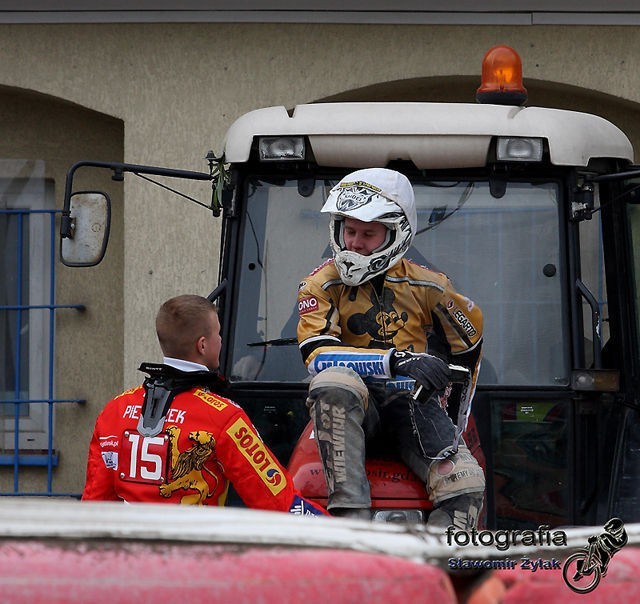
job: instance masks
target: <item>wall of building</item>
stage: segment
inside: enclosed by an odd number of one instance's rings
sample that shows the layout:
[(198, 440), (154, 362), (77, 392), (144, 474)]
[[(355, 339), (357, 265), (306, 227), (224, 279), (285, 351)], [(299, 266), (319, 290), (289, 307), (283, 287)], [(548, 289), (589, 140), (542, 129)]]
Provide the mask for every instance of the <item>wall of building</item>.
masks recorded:
[[(54, 446), (60, 454), (61, 463), (56, 473), (54, 489), (65, 492), (76, 491), (84, 470), (89, 425), (94, 421), (98, 406), (120, 388), (123, 380), (123, 253), (123, 227), (124, 219), (121, 187), (114, 186), (106, 174), (89, 175), (81, 170), (78, 174), (78, 186), (85, 189), (100, 188), (109, 192), (113, 202), (111, 243), (103, 263), (92, 269), (69, 269), (56, 261), (56, 303), (62, 305), (84, 305), (86, 310), (60, 309), (55, 314), (56, 354), (54, 361), (55, 391), (57, 398), (85, 399), (89, 402), (84, 405), (62, 403), (56, 409), (56, 435)], [(27, 90), (1, 86), (0, 91), (0, 156), (4, 159), (31, 159), (44, 161), (46, 178), (54, 182), (55, 208), (62, 208), (66, 174), (69, 167), (80, 158), (123, 161), (123, 125), (121, 121), (61, 100)], [(31, 492), (44, 492), (42, 468), (23, 468), (20, 473), (19, 489)], [(0, 492), (13, 491), (13, 467), (0, 468)], [(47, 347), (48, 343), (42, 340), (40, 346)]]
[[(221, 151), (225, 130), (237, 117), (254, 108), (335, 99), (369, 100), (390, 99), (473, 101), (483, 55), (495, 43), (511, 44), (521, 54), (530, 104), (576, 108), (606, 116), (625, 129), (637, 146), (640, 142), (637, 116), (640, 99), (640, 37), (635, 26), (485, 26), (184, 23), (136, 24), (0, 24), (0, 85), (13, 95), (29, 90), (43, 95), (41, 108), (16, 107), (0, 125), (1, 151), (5, 158), (18, 152), (40, 158), (46, 149), (48, 163), (55, 165), (56, 197), (60, 204), (64, 170), (78, 159), (110, 159), (204, 171), (207, 150)], [(217, 283), (219, 225), (206, 210), (129, 175), (123, 185), (109, 184), (123, 197), (115, 203), (116, 218), (105, 265), (90, 269), (61, 269), (59, 302), (84, 298), (91, 303), (86, 317), (59, 320), (61, 354), (57, 368), (59, 396), (88, 398), (85, 408), (64, 409), (58, 416), (56, 441), (65, 441), (56, 490), (77, 491), (82, 487), (84, 458), (93, 421), (108, 396), (142, 381), (137, 368), (142, 360), (160, 360), (152, 322), (160, 302), (181, 292), (208, 294)], [(205, 182), (179, 185), (188, 194), (208, 202), (211, 190)], [(32, 118), (39, 113), (51, 119), (51, 125)]]

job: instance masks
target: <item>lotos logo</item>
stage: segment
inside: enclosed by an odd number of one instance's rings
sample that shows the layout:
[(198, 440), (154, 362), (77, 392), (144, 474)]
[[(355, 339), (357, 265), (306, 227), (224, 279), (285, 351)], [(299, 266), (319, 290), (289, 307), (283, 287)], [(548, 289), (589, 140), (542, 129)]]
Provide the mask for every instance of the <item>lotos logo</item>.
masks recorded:
[(307, 313), (318, 309), (318, 300), (312, 296), (310, 297), (303, 298), (298, 301), (298, 311), (300, 315), (306, 314)]
[(274, 468), (267, 470), (267, 475), (269, 482), (271, 482), (274, 486), (278, 486), (282, 481), (282, 475), (280, 471)]
[(238, 418), (226, 431), (238, 449), (251, 465), (272, 493), (276, 495), (282, 491), (287, 484), (280, 468), (266, 448), (253, 428), (242, 418)]
[(228, 406), (224, 400), (217, 396), (211, 393), (205, 391), (201, 389), (196, 389), (193, 394), (207, 404), (216, 409), (221, 411)]

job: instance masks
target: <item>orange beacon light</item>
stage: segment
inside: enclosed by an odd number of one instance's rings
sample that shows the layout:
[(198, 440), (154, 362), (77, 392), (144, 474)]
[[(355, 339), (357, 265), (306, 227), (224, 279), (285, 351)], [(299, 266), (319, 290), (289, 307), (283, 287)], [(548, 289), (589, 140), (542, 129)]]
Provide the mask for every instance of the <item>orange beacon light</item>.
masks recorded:
[(522, 64), (518, 53), (511, 47), (504, 45), (497, 45), (488, 50), (483, 59), (482, 66), (482, 78), (480, 87), (476, 90), (476, 100), (480, 103), (521, 106), (527, 101), (527, 91), (522, 82)]

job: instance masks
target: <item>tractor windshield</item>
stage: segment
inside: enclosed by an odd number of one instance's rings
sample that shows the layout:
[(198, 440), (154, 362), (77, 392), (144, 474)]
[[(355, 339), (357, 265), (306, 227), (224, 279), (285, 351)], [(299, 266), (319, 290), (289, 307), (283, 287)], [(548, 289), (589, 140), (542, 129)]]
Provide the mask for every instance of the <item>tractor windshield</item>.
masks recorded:
[[(566, 295), (562, 288), (560, 183), (556, 182), (511, 181), (498, 187), (486, 180), (414, 180), (418, 213), (418, 233), (407, 257), (419, 263), (433, 266), (450, 276), (456, 288), (482, 307), (485, 319), (484, 356), (479, 384), (538, 386), (563, 386), (569, 382), (569, 348), (564, 328), (568, 314)], [(296, 296), (299, 281), (331, 255), (328, 243), (328, 217), (320, 212), (329, 191), (338, 178), (314, 181), (283, 180), (275, 184), (256, 178), (248, 182), (245, 217), (241, 230), (240, 276), (231, 366), (226, 372), (232, 380), (298, 382), (308, 377), (295, 339), (297, 319)]]

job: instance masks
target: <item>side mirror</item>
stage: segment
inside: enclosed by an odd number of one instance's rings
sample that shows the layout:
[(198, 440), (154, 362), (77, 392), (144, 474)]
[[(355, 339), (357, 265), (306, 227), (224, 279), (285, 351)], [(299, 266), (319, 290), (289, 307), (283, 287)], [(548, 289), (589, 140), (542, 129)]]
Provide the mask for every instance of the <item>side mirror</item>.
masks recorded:
[(60, 253), (62, 264), (71, 267), (88, 267), (98, 265), (102, 260), (106, 250), (110, 229), (111, 207), (110, 198), (103, 192), (79, 192), (71, 195), (69, 206), (69, 215), (66, 219), (69, 225), (68, 234), (61, 237)]

